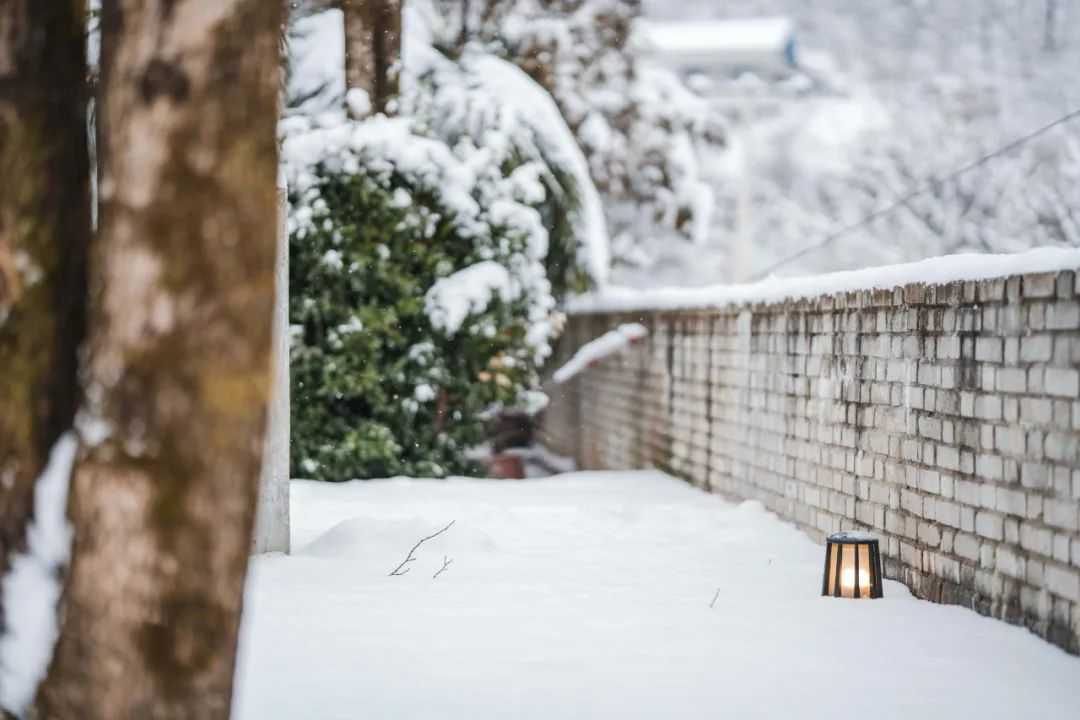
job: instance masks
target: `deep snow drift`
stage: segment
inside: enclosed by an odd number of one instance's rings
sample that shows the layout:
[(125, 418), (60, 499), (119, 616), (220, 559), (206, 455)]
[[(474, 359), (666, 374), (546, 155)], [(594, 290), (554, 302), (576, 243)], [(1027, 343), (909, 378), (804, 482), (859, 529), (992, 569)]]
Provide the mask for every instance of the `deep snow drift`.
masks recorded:
[[(248, 586), (236, 699), (237, 717), (252, 720), (283, 718), (856, 718), (1075, 718), (1080, 702), (1080, 662), (1025, 631), (962, 609), (917, 601), (898, 583), (886, 582), (884, 600), (859, 601), (819, 598), (823, 549), (752, 502), (734, 505), (656, 472), (576, 473), (530, 481), (396, 480), (334, 484), (297, 481), (292, 484), (293, 556), (269, 555), (254, 559)], [(407, 576), (387, 577), (417, 541), (453, 521), (451, 529), (419, 548)], [(436, 580), (445, 558), (453, 562)]]

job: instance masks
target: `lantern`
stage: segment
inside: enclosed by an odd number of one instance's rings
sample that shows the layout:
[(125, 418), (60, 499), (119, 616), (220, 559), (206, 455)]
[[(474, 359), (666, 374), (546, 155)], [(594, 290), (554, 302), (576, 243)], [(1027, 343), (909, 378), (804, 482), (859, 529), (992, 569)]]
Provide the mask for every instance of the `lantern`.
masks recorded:
[(881, 560), (878, 541), (868, 534), (856, 532), (841, 532), (828, 536), (827, 541), (822, 590), (822, 595), (826, 596), (850, 598), (879, 598), (883, 597)]

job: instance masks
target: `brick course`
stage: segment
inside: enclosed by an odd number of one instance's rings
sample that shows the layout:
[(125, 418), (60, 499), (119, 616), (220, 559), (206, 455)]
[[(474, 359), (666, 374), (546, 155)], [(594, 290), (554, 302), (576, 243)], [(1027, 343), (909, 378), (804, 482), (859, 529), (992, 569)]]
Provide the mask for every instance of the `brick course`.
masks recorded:
[(907, 584), (920, 598), (959, 604), (1028, 628), (1070, 652), (1080, 653), (1080, 322), (1080, 286), (1073, 271), (990, 280), (845, 293), (808, 300), (670, 312), (573, 315), (555, 361), (619, 323), (640, 322), (650, 327), (649, 337), (620, 354), (606, 359), (564, 385), (547, 387), (552, 400), (545, 419), (545, 441), (586, 468), (658, 467), (705, 489), (739, 499), (756, 499), (818, 540), (828, 533), (849, 529), (869, 530), (880, 537), (887, 576)]

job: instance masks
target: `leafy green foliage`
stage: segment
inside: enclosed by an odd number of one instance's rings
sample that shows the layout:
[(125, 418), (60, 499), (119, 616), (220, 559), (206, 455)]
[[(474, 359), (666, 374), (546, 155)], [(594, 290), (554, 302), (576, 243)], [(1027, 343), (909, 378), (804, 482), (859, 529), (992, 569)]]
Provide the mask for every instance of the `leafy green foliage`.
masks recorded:
[(292, 428), (291, 459), (293, 476), (330, 480), (410, 475), (475, 474), (479, 469), (465, 457), (465, 449), (484, 440), (483, 410), (494, 403), (513, 403), (520, 391), (535, 384), (538, 354), (525, 340), (531, 324), (528, 295), (510, 301), (494, 297), (484, 310), (470, 314), (461, 329), (452, 335), (434, 328), (425, 311), (425, 294), (439, 278), (486, 259), (511, 265), (521, 254), (528, 238), (515, 228), (491, 225), (478, 237), (473, 226), (467, 232), (457, 216), (441, 202), (438, 194), (397, 173), (362, 168), (355, 173), (330, 172), (322, 163), (315, 168), (316, 183), (293, 202), (312, 214), (301, 223), (293, 222), (290, 237)]

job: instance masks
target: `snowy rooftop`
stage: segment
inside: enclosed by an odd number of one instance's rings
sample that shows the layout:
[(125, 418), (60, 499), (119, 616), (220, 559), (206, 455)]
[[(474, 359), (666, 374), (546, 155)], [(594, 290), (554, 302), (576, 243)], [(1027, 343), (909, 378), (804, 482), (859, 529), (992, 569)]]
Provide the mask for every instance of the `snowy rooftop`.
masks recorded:
[[(1080, 705), (1080, 661), (1024, 630), (964, 609), (916, 600), (898, 583), (886, 581), (883, 600), (854, 601), (820, 597), (824, 548), (753, 503), (732, 504), (657, 472), (571, 474), (521, 482), (399, 480), (340, 483), (293, 482), (293, 554), (255, 557), (246, 594), (235, 716), (244, 720), (390, 718), (748, 718), (1003, 719), (1007, 718), (1072, 719)], [(409, 575), (387, 577), (417, 540), (454, 520), (452, 528), (419, 549)], [(445, 558), (453, 562), (436, 580)]]
[(571, 299), (567, 307), (571, 314), (703, 308), (804, 299), (862, 290), (888, 289), (916, 283), (941, 284), (957, 281), (981, 280), (1021, 274), (1080, 269), (1080, 249), (1047, 247), (1016, 254), (960, 254), (927, 259), (917, 262), (795, 278), (771, 278), (751, 284), (725, 284), (696, 288), (661, 288), (641, 289), (611, 286)]
[(732, 20), (657, 20), (641, 21), (638, 28), (644, 40), (645, 47), (661, 60), (694, 65), (752, 66), (766, 64), (794, 65), (794, 24), (783, 16)]

